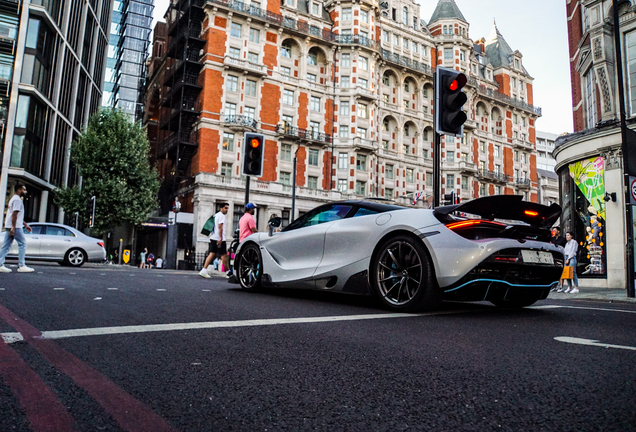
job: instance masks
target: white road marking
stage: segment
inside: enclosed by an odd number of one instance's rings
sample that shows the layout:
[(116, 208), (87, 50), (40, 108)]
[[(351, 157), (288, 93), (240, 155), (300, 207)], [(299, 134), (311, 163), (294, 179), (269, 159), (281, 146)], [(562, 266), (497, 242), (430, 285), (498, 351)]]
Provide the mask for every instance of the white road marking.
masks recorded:
[(107, 290), (118, 290), (118, 288), (107, 288)]
[(157, 289), (157, 291), (168, 291), (165, 289)]
[(555, 337), (554, 339), (558, 341), (573, 344), (592, 346), (599, 347), (620, 349), (636, 351), (636, 347), (624, 346), (608, 344), (602, 343), (597, 340), (584, 339), (580, 338), (568, 337), (562, 336), (564, 337)]
[(201, 290), (204, 292), (211, 292), (211, 290), (203, 289), (205, 290)]
[(39, 274), (43, 274), (43, 272), (36, 272)]
[[(409, 318), (467, 313), (476, 312), (473, 310), (460, 310), (456, 311), (443, 311), (418, 314), (398, 313), (334, 316), (295, 318), (263, 319), (253, 320), (227, 321), (184, 323), (106, 327), (63, 330), (42, 332), (41, 339), (58, 339), (75, 337), (107, 335), (187, 330), (226, 328), (295, 324), (352, 321), (395, 318)], [(14, 332), (0, 334), (7, 344), (24, 339), (20, 333)]]
[(72, 275), (76, 275), (76, 273), (72, 272), (69, 273)]
[(105, 273), (101, 273), (100, 276), (102, 276), (107, 275)]
[(65, 288), (52, 288), (55, 290), (65, 290)]
[(94, 300), (102, 300), (102, 298), (101, 297), (98, 297), (94, 298)]
[(4, 291), (6, 289), (4, 288), (0, 288), (0, 291)]

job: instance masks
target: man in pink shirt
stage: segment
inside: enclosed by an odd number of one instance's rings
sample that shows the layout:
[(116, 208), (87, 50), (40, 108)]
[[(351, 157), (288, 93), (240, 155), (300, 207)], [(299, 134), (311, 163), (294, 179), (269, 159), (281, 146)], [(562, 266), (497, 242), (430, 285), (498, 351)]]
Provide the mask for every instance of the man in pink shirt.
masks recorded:
[(239, 238), (239, 242), (241, 242), (250, 235), (257, 232), (256, 223), (253, 216), (255, 212), (256, 205), (252, 203), (247, 203), (245, 207), (245, 212), (239, 221), (239, 231), (240, 229)]

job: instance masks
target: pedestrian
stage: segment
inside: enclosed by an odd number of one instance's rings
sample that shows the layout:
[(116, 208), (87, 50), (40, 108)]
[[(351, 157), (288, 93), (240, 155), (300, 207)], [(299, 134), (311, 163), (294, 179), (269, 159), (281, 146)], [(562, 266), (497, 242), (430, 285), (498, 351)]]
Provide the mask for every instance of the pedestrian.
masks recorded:
[[(577, 259), (578, 245), (577, 241), (573, 237), (573, 233), (569, 231), (566, 234), (566, 240), (567, 242), (565, 248), (565, 266), (572, 267), (572, 279), (566, 279), (569, 287), (564, 291), (566, 293), (575, 294), (579, 293), (578, 282), (578, 278), (576, 270), (577, 264)], [(562, 292), (564, 288), (560, 288), (557, 292)]]
[(207, 268), (214, 259), (217, 254), (220, 257), (225, 269), (229, 268), (228, 262), (226, 240), (226, 215), (229, 209), (229, 203), (220, 203), (220, 211), (215, 214), (214, 219), (214, 230), (210, 234), (209, 254), (206, 259), (203, 267), (199, 274), (201, 277), (210, 278)]
[(154, 263), (154, 254), (150, 253), (149, 253), (147, 257), (147, 261), (146, 268), (150, 269), (153, 267)]
[[(553, 227), (553, 234), (550, 240), (550, 242), (559, 247), (562, 252), (566, 245), (566, 238), (562, 237), (560, 227)], [(560, 279), (557, 287), (552, 288), (551, 292), (563, 289), (564, 279)]]
[(256, 224), (255, 220), (253, 216), (255, 212), (256, 205), (252, 203), (247, 203), (245, 207), (245, 212), (239, 221), (239, 243), (252, 234), (257, 232)]
[(148, 253), (148, 252), (147, 248), (144, 248), (142, 252), (140, 254), (140, 263), (139, 267), (140, 269), (145, 268), (146, 262), (146, 257)]
[(162, 256), (158, 256), (156, 261), (155, 268), (158, 269), (162, 269), (163, 267), (163, 259), (160, 257)]
[(32, 231), (31, 227), (24, 221), (24, 214), (25, 212), (22, 197), (26, 195), (27, 191), (26, 185), (22, 184), (17, 184), (15, 188), (15, 194), (9, 202), (5, 222), (5, 236), (3, 245), (0, 251), (0, 272), (8, 273), (13, 271), (5, 266), (4, 263), (14, 240), (18, 243), (19, 258), (18, 265), (18, 272), (32, 272), (35, 270), (27, 266), (25, 262), (26, 248), (26, 241), (23, 231), (24, 227), (28, 232)]

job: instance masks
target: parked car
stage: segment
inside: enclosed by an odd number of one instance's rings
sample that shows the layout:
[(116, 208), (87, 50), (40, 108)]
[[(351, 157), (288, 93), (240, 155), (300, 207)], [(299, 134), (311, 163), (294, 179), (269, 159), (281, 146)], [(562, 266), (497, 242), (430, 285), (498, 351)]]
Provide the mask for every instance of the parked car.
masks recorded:
[[(87, 262), (103, 262), (106, 258), (106, 252), (103, 241), (97, 238), (90, 237), (69, 226), (51, 223), (31, 223), (32, 232), (24, 231), (27, 244), (26, 259), (58, 262), (63, 265), (78, 267)], [(18, 258), (18, 249), (17, 242), (14, 242), (7, 257), (12, 258)]]
[(252, 290), (267, 287), (305, 288), (373, 295), (387, 308), (401, 312), (411, 312), (435, 308), (443, 300), (474, 301), (489, 301), (498, 306), (519, 307), (527, 306), (547, 297), (550, 289), (558, 283), (564, 263), (563, 253), (550, 242), (550, 227), (561, 215), (561, 208), (555, 204), (549, 207), (526, 201), (515, 195), (501, 195), (475, 199), (464, 204), (428, 209), (410, 209), (399, 206), (365, 201), (347, 201), (325, 204), (301, 216), (278, 233), (255, 233), (241, 243), (236, 255), (235, 273), (242, 288)]

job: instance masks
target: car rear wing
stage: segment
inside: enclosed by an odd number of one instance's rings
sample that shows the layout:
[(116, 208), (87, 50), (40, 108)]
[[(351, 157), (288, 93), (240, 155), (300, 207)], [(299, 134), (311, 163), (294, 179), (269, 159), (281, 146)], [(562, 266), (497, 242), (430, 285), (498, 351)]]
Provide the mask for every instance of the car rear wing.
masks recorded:
[(560, 216), (562, 211), (561, 207), (557, 204), (547, 206), (523, 200), (522, 195), (496, 195), (475, 199), (461, 204), (439, 207), (434, 210), (434, 213), (440, 220), (452, 213), (466, 213), (472, 215), (480, 216), (482, 219), (493, 220), (519, 221), (537, 228), (550, 229)]

